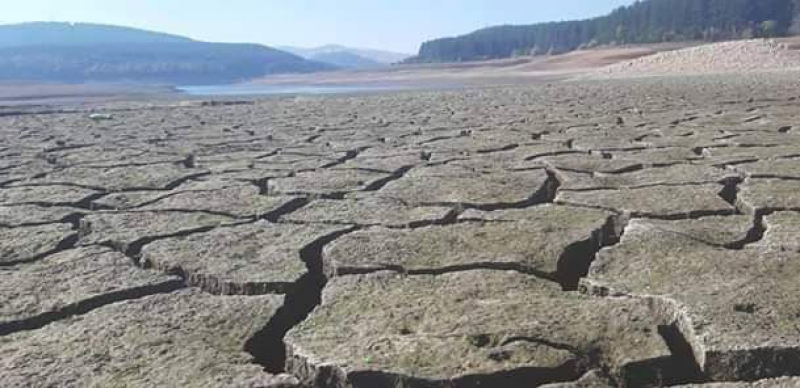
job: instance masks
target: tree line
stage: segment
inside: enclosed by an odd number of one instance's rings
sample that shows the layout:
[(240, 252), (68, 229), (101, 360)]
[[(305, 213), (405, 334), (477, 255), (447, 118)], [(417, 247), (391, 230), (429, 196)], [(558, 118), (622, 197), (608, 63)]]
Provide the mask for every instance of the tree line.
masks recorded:
[(645, 0), (619, 8), (604, 16), (583, 20), (542, 23), (523, 26), (500, 26), (483, 29), (464, 36), (434, 40), (423, 44), (417, 57), (412, 58), (408, 62), (452, 62), (504, 58), (527, 55), (555, 54), (600, 45), (642, 43), (652, 43), (699, 40), (713, 41), (783, 36), (800, 33), (800, 0)]
[(268, 47), (254, 44), (208, 43), (168, 34), (117, 26), (91, 24), (47, 23), (0, 25), (0, 82), (12, 81), (81, 83), (86, 82), (128, 82), (182, 84), (215, 84), (240, 82), (280, 73), (302, 73), (335, 69), (335, 66), (312, 61)]
[(82, 45), (65, 45), (31, 46), (0, 48), (0, 81), (62, 82), (73, 83), (96, 82), (125, 82), (179, 84), (221, 84), (241, 82), (279, 73), (303, 73), (335, 69), (333, 66), (303, 59), (287, 53), (259, 45), (197, 42), (177, 43), (149, 43)]

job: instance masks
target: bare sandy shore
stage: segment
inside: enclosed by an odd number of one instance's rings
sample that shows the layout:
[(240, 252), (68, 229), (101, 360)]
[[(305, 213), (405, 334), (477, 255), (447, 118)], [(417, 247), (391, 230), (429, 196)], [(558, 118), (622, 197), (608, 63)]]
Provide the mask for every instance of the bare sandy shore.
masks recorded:
[(721, 42), (702, 45), (650, 55), (609, 65), (580, 76), (601, 79), (664, 76), (681, 76), (711, 74), (737, 74), (742, 75), (757, 72), (794, 71), (800, 70), (800, 39), (758, 39)]
[(566, 79), (572, 76), (592, 71), (610, 65), (663, 52), (688, 47), (693, 43), (672, 43), (653, 45), (636, 45), (620, 47), (609, 47), (578, 51), (555, 56), (524, 57), (508, 59), (460, 63), (408, 65), (400, 65), (386, 69), (362, 71), (342, 71), (297, 75), (282, 75), (269, 77), (254, 81), (259, 84), (276, 85), (296, 85), (300, 84), (325, 85), (359, 84), (363, 85), (448, 86), (516, 85), (522, 83), (550, 82)]
[(75, 104), (79, 103), (127, 100), (135, 97), (152, 98), (174, 93), (175, 89), (169, 86), (151, 85), (116, 84), (69, 84), (47, 83), (0, 83), (0, 105), (7, 106), (46, 104)]

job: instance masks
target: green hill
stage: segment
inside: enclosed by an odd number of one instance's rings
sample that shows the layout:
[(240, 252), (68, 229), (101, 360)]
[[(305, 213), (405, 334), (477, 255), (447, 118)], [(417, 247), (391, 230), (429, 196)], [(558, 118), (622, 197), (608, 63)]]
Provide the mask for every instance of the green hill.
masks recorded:
[(463, 36), (434, 40), (422, 44), (419, 55), (407, 61), (416, 63), (435, 62), (450, 62), (506, 58), (521, 55), (531, 55), (568, 52), (580, 48), (603, 44), (649, 43), (696, 40), (718, 41), (747, 38), (781, 36), (800, 32), (800, 0), (648, 0), (636, 2), (629, 6), (619, 8), (607, 15), (585, 20), (554, 22), (520, 26), (500, 26), (483, 29)]
[(0, 26), (0, 81), (63, 82), (77, 83), (86, 82), (125, 82), (187, 84), (213, 84), (237, 82), (279, 73), (301, 73), (334, 69), (331, 65), (307, 60), (295, 55), (261, 45), (212, 43), (202, 42), (178, 36), (123, 27), (87, 24), (49, 23), (28, 23), (24, 24)]

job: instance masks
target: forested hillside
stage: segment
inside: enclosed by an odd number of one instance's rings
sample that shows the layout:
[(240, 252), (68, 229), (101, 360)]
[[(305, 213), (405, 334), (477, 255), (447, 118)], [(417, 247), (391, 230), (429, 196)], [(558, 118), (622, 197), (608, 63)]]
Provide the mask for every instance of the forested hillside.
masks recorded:
[(126, 82), (184, 84), (213, 84), (239, 82), (278, 73), (300, 73), (334, 69), (334, 66), (304, 59), (295, 55), (261, 45), (247, 44), (207, 43), (173, 35), (122, 27), (87, 24), (49, 23), (29, 23), (27, 24), (0, 26), (0, 81), (37, 81), (78, 83), (85, 82)]
[(695, 40), (713, 41), (763, 37), (783, 36), (800, 32), (800, 0), (647, 0), (637, 2), (629, 6), (619, 8), (605, 16), (584, 20), (543, 23), (524, 26), (501, 26), (484, 29), (460, 37), (440, 39), (424, 43), (417, 57), (413, 58), (409, 62), (446, 62), (503, 58), (521, 55), (531, 55), (566, 52), (581, 48), (604, 44), (648, 43)]

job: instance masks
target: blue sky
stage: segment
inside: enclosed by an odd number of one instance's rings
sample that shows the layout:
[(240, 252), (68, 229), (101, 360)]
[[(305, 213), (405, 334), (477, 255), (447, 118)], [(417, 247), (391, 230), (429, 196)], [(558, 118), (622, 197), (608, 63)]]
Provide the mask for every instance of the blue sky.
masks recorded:
[(0, 15), (0, 23), (13, 23), (29, 21), (57, 21), (92, 22), (132, 26), (184, 35), (203, 40), (225, 42), (252, 42), (273, 45), (315, 46), (327, 43), (338, 43), (352, 46), (378, 48), (414, 53), (423, 41), (439, 37), (463, 34), (482, 27), (500, 24), (519, 24), (590, 17), (605, 13), (616, 7), (632, 3), (631, 0), (320, 0), (7, 0)]

